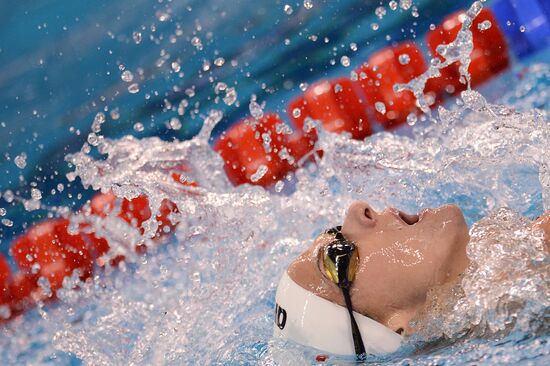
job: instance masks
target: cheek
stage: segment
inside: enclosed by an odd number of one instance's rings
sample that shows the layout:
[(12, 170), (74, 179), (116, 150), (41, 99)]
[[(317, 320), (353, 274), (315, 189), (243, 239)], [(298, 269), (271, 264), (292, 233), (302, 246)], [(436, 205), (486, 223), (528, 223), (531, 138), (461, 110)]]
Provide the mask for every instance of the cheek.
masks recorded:
[(404, 241), (399, 241), (371, 253), (365, 258), (357, 275), (357, 284), (361, 291), (372, 293), (381, 301), (390, 304), (405, 304), (413, 299), (423, 297), (433, 279), (434, 267), (434, 261), (425, 253), (426, 247), (423, 243), (409, 239)]
[(469, 240), (468, 232), (466, 226), (456, 225), (456, 222), (452, 222), (438, 232), (435, 236), (437, 239), (433, 244), (428, 256), (433, 264), (434, 277), (433, 284), (441, 284), (451, 280), (459, 274), (466, 268), (468, 261), (466, 254), (466, 246)]

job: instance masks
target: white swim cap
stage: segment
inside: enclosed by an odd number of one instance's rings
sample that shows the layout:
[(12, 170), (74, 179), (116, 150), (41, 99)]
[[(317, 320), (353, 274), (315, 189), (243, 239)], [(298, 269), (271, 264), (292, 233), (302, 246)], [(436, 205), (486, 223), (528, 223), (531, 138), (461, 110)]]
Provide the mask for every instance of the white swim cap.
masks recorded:
[[(288, 339), (307, 346), (313, 347), (326, 352), (341, 355), (355, 355), (355, 352), (348, 312), (346, 308), (322, 298), (304, 289), (291, 279), (285, 271), (280, 281), (276, 295), (275, 321), (274, 336)], [(358, 313), (353, 312), (361, 334), (366, 352), (370, 354), (380, 355), (395, 352), (402, 343), (402, 336), (380, 323)]]

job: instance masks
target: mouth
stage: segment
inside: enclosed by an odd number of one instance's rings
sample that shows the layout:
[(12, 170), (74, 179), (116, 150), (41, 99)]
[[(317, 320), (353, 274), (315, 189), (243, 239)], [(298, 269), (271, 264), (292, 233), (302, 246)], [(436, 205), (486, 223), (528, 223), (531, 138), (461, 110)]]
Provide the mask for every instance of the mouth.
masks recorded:
[(407, 214), (401, 211), (398, 212), (398, 217), (405, 223), (408, 225), (413, 225), (417, 223), (420, 219), (420, 216), (416, 214), (415, 215)]

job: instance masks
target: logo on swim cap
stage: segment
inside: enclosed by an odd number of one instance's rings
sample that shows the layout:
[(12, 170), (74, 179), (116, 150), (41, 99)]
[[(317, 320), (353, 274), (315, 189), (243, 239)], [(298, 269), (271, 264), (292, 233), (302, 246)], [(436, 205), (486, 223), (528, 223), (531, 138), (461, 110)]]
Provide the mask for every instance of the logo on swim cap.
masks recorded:
[(275, 322), (279, 329), (283, 330), (286, 324), (287, 316), (287, 311), (278, 305), (280, 304), (276, 304), (275, 311)]

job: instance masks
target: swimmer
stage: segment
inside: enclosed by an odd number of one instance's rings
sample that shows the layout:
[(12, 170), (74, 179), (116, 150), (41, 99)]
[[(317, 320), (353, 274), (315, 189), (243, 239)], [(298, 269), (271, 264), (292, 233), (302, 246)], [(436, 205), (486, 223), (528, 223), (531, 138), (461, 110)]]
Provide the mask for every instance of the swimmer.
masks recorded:
[[(392, 208), (377, 213), (367, 202), (355, 202), (349, 207), (343, 225), (328, 230), (315, 239), (311, 247), (294, 260), (281, 278), (276, 297), (275, 322), (275, 336), (284, 338), (331, 353), (343, 355), (354, 355), (363, 360), (367, 353), (378, 355), (397, 351), (403, 338), (412, 334), (411, 321), (418, 317), (426, 305), (428, 292), (432, 288), (457, 281), (470, 263), (465, 251), (469, 241), (469, 231), (461, 211), (457, 206), (449, 205), (434, 209), (425, 209), (418, 215), (410, 215)], [(545, 232), (547, 251), (550, 241), (550, 210), (532, 224)]]

